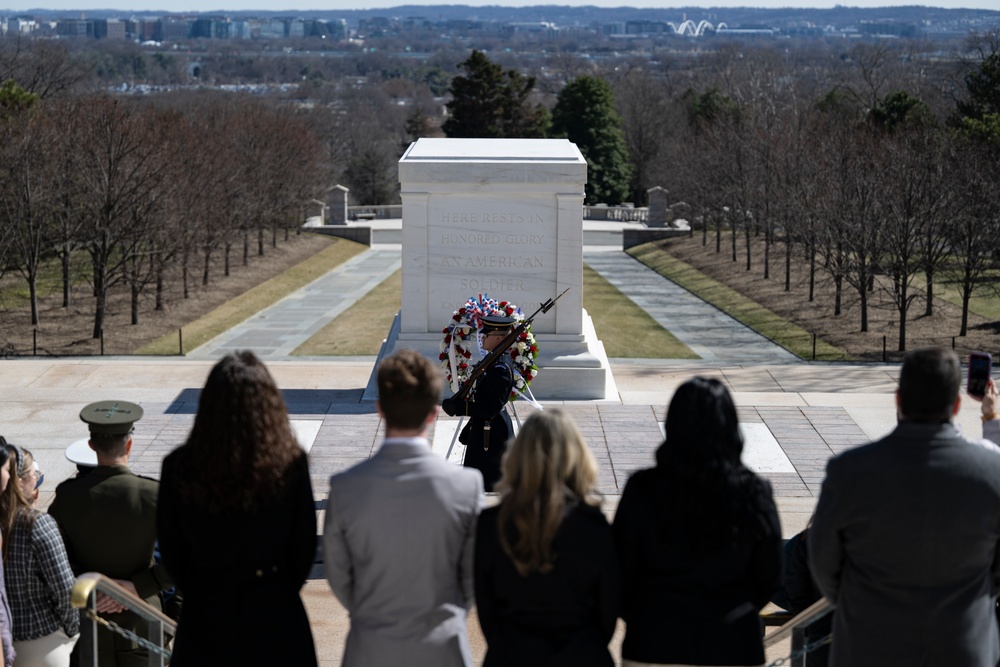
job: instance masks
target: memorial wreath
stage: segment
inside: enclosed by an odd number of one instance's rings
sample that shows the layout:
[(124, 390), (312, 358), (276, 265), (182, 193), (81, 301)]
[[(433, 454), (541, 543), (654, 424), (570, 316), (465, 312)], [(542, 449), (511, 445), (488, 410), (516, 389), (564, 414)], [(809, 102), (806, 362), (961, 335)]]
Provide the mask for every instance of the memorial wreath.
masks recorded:
[[(477, 297), (470, 297), (463, 306), (453, 313), (452, 320), (442, 331), (444, 335), (440, 347), (439, 359), (452, 391), (456, 391), (468, 379), (475, 364), (472, 360), (474, 343), (481, 359), (484, 355), (479, 340), (478, 332), (482, 318), (494, 315), (511, 317), (517, 321), (523, 321), (526, 317), (519, 307), (507, 301), (498, 301), (481, 294)], [(539, 370), (536, 363), (538, 348), (530, 323), (507, 352), (518, 372), (515, 378), (515, 385), (509, 400), (513, 401), (524, 394)]]

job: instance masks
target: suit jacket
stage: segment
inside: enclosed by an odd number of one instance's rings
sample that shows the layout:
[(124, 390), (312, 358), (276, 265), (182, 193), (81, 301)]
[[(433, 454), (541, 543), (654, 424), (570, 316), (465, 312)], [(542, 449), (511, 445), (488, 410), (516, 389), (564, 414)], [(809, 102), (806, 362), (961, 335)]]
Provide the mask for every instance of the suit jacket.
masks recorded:
[[(159, 592), (171, 587), (173, 583), (163, 566), (155, 563), (153, 555), (156, 538), (156, 504), (159, 485), (155, 480), (135, 475), (125, 465), (97, 466), (91, 473), (59, 483), (48, 512), (58, 523), (74, 575), (95, 571), (113, 578), (133, 581), (139, 596), (155, 607), (160, 608)], [(144, 664), (146, 652), (118, 635), (103, 630), (97, 634), (100, 666)], [(146, 623), (130, 612), (109, 615), (110, 619), (123, 626), (132, 629), (144, 628)]]
[(619, 571), (611, 528), (600, 509), (583, 503), (568, 509), (553, 541), (556, 559), (551, 572), (520, 575), (500, 545), (498, 524), (499, 506), (484, 510), (477, 527), (475, 570), (477, 612), (488, 647), (483, 667), (613, 667), (614, 662), (607, 646), (615, 630), (619, 609)]
[[(173, 651), (172, 665), (280, 665), (290, 667), (316, 667), (316, 657), (309, 622), (299, 594), (316, 556), (316, 514), (306, 455), (299, 456), (285, 471), (283, 492), (253, 511), (236, 508), (211, 512), (182, 496), (178, 483), (185, 470), (186, 445), (171, 453), (163, 462), (158, 508), (158, 523), (162, 561), (184, 594), (184, 603)], [(222, 637), (254, 637), (252, 641), (219, 641)]]
[(837, 605), (831, 658), (833, 667), (913, 665), (959, 667), (995, 667), (1000, 657), (1000, 642), (994, 610), (1000, 570), (1000, 457), (995, 450), (962, 439), (953, 424), (902, 423), (885, 439), (846, 452), (830, 460), (809, 537), (810, 566), (821, 591)]
[(325, 569), (330, 588), (351, 614), (351, 626), (345, 648), (343, 666), (404, 665), (411, 667), (465, 667), (471, 660), (465, 620), (468, 606), (473, 602), (473, 548), (476, 522), (484, 490), (480, 473), (454, 466), (432, 452), (426, 439), (392, 439), (371, 458), (331, 478), (324, 533)]

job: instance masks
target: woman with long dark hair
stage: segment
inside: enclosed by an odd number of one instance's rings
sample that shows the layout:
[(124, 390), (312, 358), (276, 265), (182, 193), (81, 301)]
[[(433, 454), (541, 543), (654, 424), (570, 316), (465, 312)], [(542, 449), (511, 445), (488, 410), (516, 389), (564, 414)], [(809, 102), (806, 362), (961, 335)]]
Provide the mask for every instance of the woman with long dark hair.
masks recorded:
[(736, 409), (728, 390), (717, 380), (697, 377), (679, 386), (668, 408), (665, 440), (656, 453), (656, 467), (635, 472), (627, 483), (614, 519), (614, 531), (622, 572), (623, 617), (627, 628), (622, 651), (623, 665), (760, 665), (765, 661), (759, 612), (780, 584), (782, 551), (781, 533), (770, 485), (745, 467), (740, 460), (743, 446)]
[(545, 410), (527, 419), (503, 459), (503, 475), (497, 486), (501, 496), (498, 506), (485, 510), (478, 521), (475, 554), (475, 595), (479, 619), (488, 647), (483, 667), (570, 667), (611, 667), (614, 663), (607, 647), (615, 628), (618, 612), (618, 572), (611, 530), (594, 491), (597, 475), (596, 463), (571, 417), (557, 410)]
[(314, 667), (316, 663), (314, 644), (300, 593), (315, 557), (316, 517), (306, 455), (295, 440), (281, 393), (263, 363), (249, 351), (224, 356), (213, 368), (202, 391), (194, 424), (186, 443), (166, 457), (163, 463), (157, 512), (160, 556), (184, 598), (171, 664), (175, 667), (191, 665), (264, 664)]

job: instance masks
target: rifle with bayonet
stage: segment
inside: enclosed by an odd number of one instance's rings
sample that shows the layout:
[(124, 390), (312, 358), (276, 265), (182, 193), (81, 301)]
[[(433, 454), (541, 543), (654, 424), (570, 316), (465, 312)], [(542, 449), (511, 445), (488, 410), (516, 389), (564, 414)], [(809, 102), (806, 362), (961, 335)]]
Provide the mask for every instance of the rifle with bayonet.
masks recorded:
[(544, 303), (529, 317), (518, 322), (513, 327), (511, 331), (490, 353), (474, 366), (468, 378), (453, 395), (452, 400), (461, 400), (470, 392), (476, 380), (500, 358), (512, 345), (516, 343), (523, 332), (529, 327), (536, 316), (542, 313), (547, 313), (554, 305), (570, 288), (567, 288), (557, 296), (549, 299)]

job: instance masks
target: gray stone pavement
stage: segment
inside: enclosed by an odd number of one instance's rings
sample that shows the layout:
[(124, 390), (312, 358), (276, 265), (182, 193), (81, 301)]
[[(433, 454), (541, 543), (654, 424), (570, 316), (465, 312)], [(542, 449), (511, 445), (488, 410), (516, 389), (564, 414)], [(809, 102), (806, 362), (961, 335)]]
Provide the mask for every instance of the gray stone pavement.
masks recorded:
[(332, 271), (203, 345), (187, 354), (189, 358), (218, 358), (236, 350), (252, 349), (263, 359), (287, 358), (298, 347), (398, 269), (401, 264), (401, 252), (398, 246), (372, 248), (352, 258)]
[(609, 252), (595, 249), (584, 252), (584, 262), (596, 271), (706, 361), (748, 364), (798, 363), (800, 359), (686, 290), (663, 277), (622, 251)]

